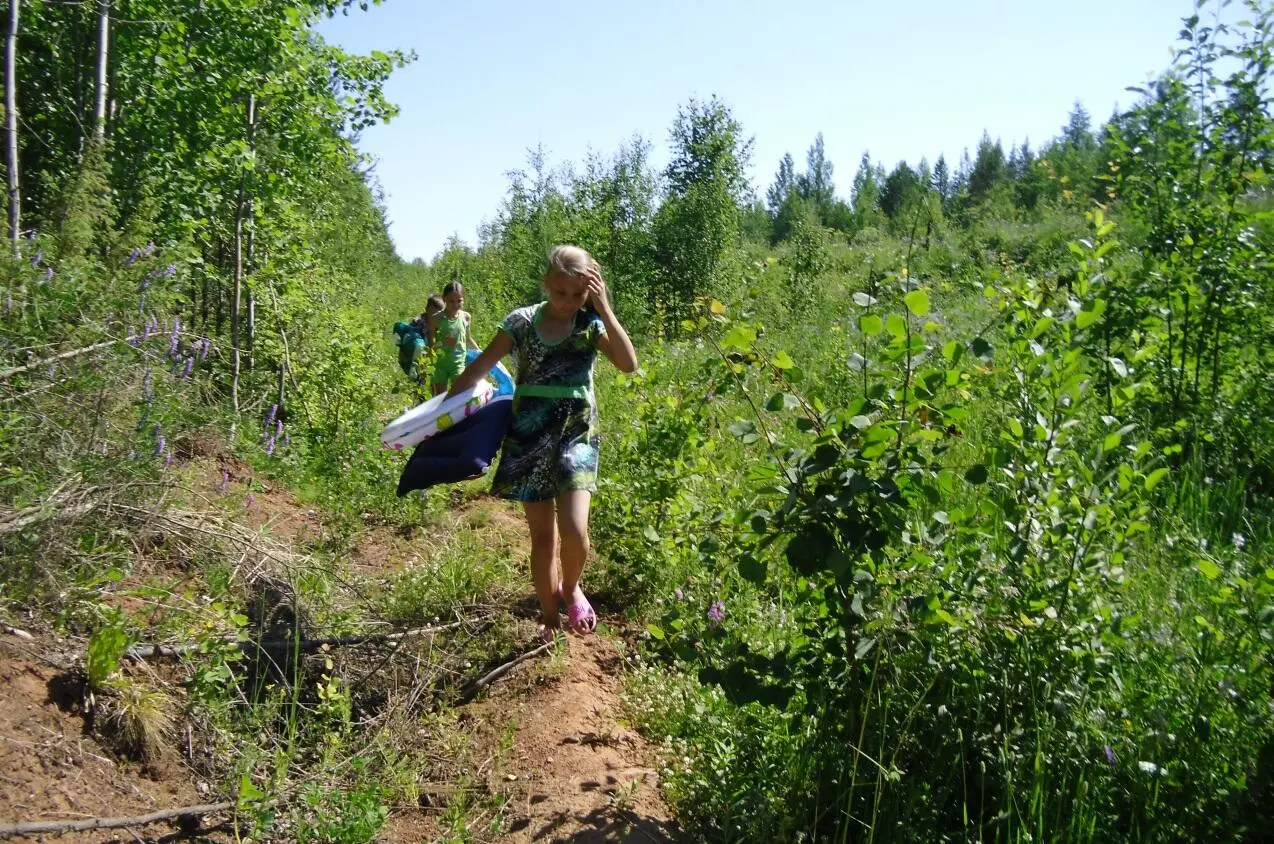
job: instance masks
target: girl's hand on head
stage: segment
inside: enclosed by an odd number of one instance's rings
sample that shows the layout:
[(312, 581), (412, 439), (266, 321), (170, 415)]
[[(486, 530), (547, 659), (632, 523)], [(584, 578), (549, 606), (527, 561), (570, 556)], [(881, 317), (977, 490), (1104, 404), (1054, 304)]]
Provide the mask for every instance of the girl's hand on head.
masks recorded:
[(607, 312), (610, 308), (607, 288), (601, 273), (596, 270), (591, 270), (588, 275), (586, 285), (589, 294), (588, 300), (598, 312)]

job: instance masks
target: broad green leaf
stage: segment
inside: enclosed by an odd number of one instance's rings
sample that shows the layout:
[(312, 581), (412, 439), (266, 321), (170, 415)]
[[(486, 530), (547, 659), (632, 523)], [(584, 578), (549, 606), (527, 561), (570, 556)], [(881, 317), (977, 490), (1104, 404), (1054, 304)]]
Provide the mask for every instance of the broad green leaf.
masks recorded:
[(786, 351), (781, 350), (775, 354), (771, 360), (773, 366), (781, 370), (791, 370), (795, 365), (795, 363)]
[(1017, 418), (1010, 418), (1007, 423), (1010, 430), (1014, 437), (1018, 439), (1023, 439), (1025, 431), (1022, 424)]
[(907, 331), (906, 324), (903, 318), (896, 314), (891, 314), (886, 318), (885, 327), (887, 332), (897, 338), (905, 336)]
[(263, 799), (265, 796), (264, 792), (253, 783), (246, 772), (241, 777), (238, 795), (239, 801), (250, 801)]
[(1106, 308), (1106, 301), (1098, 299), (1093, 301), (1091, 309), (1080, 310), (1076, 315), (1075, 320), (1076, 327), (1080, 329), (1085, 329), (1095, 323), (1102, 314)]
[(1029, 335), (1031, 339), (1035, 339), (1047, 331), (1056, 321), (1054, 317), (1046, 316), (1038, 320)]
[(884, 324), (881, 317), (876, 314), (865, 314), (859, 318), (859, 327), (862, 333), (868, 336), (874, 336), (880, 334), (884, 328)]
[(729, 432), (744, 443), (749, 444), (756, 441), (758, 437), (755, 423), (751, 420), (744, 419), (736, 421), (728, 427)]
[(726, 350), (734, 350), (742, 352), (750, 351), (757, 338), (757, 333), (752, 327), (744, 325), (734, 325), (722, 341), (722, 348)]
[(1202, 559), (1197, 562), (1197, 567), (1200, 573), (1209, 580), (1215, 580), (1221, 573), (1221, 569), (1216, 564), (1209, 560)]
[(916, 317), (923, 317), (929, 313), (930, 308), (930, 304), (928, 296), (926, 292), (922, 290), (914, 290), (904, 295), (904, 302), (909, 312)]
[(772, 395), (766, 403), (766, 409), (772, 412), (777, 412), (785, 410), (790, 410), (798, 405), (798, 399), (793, 394), (780, 392)]
[(1152, 491), (1167, 475), (1170, 469), (1162, 467), (1154, 470), (1146, 476), (1144, 483), (1144, 487), (1146, 491)]

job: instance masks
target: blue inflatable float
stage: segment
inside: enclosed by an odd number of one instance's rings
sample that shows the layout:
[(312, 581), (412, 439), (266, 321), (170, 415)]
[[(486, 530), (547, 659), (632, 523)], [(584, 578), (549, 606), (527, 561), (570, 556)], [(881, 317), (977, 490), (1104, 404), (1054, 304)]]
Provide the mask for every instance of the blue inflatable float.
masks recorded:
[[(495, 387), (489, 389), (487, 400), (452, 424), (438, 428), (417, 446), (402, 473), (396, 493), (400, 498), (412, 491), (447, 483), (453, 483), (482, 476), (488, 471), (499, 449), (511, 416), (514, 385), (512, 377), (502, 365), (497, 365), (490, 374)], [(467, 355), (467, 363), (471, 363), (480, 353), (471, 349)]]

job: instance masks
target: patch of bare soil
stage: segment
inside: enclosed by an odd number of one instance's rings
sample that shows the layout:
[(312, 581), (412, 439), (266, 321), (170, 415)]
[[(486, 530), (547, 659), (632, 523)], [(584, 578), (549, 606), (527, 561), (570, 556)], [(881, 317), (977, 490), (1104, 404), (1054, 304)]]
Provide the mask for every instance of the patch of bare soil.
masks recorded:
[[(174, 749), (166, 749), (158, 760), (145, 764), (120, 762), (86, 730), (86, 721), (80, 710), (83, 690), (73, 674), (53, 667), (39, 655), (44, 651), (56, 651), (55, 643), (24, 639), (0, 632), (0, 688), (4, 705), (0, 706), (0, 824), (22, 821), (64, 821), (103, 817), (134, 817), (161, 810), (213, 802), (212, 796), (200, 794)], [(49, 834), (29, 839), (77, 844), (173, 840), (178, 831), (171, 821), (138, 828)], [(213, 836), (201, 835), (192, 840), (215, 841), (231, 840), (225, 834)], [(204, 820), (209, 826), (225, 819), (225, 815)]]
[[(470, 779), (478, 779), (489, 795), (504, 795), (500, 835), (486, 840), (505, 842), (667, 842), (681, 840), (677, 825), (659, 793), (654, 750), (636, 733), (624, 725), (620, 697), (620, 656), (617, 644), (602, 635), (570, 638), (558, 669), (541, 661), (524, 663), (492, 690), (488, 698), (467, 706), (461, 718), (470, 722), (470, 759), (477, 760), (477, 770), (465, 772)], [(398, 812), (382, 832), (385, 841), (396, 842), (436, 840), (440, 834), (437, 805), (447, 803), (446, 789), (441, 793), (422, 797), (423, 809)]]

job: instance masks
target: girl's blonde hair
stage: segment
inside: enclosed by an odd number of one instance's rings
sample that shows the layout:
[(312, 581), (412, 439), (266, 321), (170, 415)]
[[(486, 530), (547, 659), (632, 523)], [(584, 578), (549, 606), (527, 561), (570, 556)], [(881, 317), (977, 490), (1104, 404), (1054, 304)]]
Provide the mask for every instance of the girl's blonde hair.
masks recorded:
[(586, 276), (590, 271), (600, 271), (600, 266), (587, 250), (577, 246), (564, 244), (556, 246), (549, 252), (548, 267), (545, 273), (545, 277), (553, 275), (562, 274), (580, 277)]

